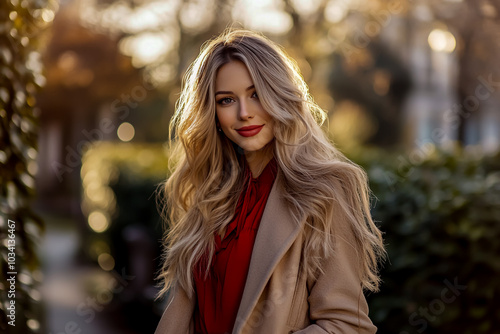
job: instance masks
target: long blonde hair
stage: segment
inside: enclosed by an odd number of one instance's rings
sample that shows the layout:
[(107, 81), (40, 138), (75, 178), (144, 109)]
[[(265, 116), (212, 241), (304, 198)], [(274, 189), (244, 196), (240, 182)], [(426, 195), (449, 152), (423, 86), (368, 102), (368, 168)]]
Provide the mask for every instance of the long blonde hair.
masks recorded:
[[(214, 233), (223, 231), (232, 218), (243, 183), (242, 167), (236, 145), (221, 132), (216, 131), (215, 81), (218, 69), (232, 60), (240, 60), (248, 68), (263, 108), (273, 117), (275, 139), (271, 143), (283, 184), (284, 197), (297, 224), (306, 221), (303, 229), (304, 239), (302, 263), (309, 276), (321, 271), (320, 261), (333, 253), (335, 215), (342, 214), (347, 217), (356, 240), (363, 288), (376, 292), (379, 286), (378, 263), (385, 254), (381, 233), (370, 216), (370, 192), (365, 171), (345, 157), (330, 141), (321, 128), (328, 115), (313, 100), (295, 62), (278, 46), (262, 35), (251, 31), (228, 29), (218, 37), (204, 44), (199, 55), (188, 69), (184, 78), (182, 91), (169, 127), (171, 151), (171, 174), (163, 186), (164, 201), (163, 214), (169, 226), (164, 237), (163, 265), (158, 278), (163, 286), (158, 296), (164, 295), (177, 282), (191, 297), (194, 290), (193, 269), (207, 250), (208, 257), (207, 274), (214, 251)], [(333, 202), (341, 211), (333, 210)]]

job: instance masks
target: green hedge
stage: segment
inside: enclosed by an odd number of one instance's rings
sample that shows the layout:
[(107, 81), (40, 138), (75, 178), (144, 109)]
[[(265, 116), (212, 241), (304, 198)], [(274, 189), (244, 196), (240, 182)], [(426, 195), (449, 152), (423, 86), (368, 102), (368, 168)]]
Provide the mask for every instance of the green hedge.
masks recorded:
[[(83, 252), (87, 260), (100, 265), (103, 270), (122, 272), (123, 270), (134, 278), (122, 290), (118, 289), (107, 308), (120, 315), (123, 320), (123, 325), (132, 331), (143, 333), (152, 333), (155, 329), (164, 306), (154, 300), (156, 293), (154, 278), (154, 270), (160, 267), (162, 224), (157, 208), (155, 192), (158, 186), (167, 176), (168, 159), (164, 145), (106, 142), (97, 142), (84, 153), (82, 167), (82, 210), (87, 216), (88, 232), (84, 237), (85, 242)], [(99, 259), (103, 254), (112, 259), (113, 268), (103, 266)], [(98, 218), (94, 222), (91, 216), (96, 214)], [(133, 320), (140, 318), (140, 323)]]
[(403, 154), (383, 154), (377, 153), (352, 159), (364, 166), (369, 175), (372, 189), (377, 199), (373, 206), (372, 215), (384, 232), (389, 258), (382, 271), (383, 284), (380, 293), (369, 295), (370, 315), (378, 327), (380, 333), (500, 333), (500, 311), (496, 298), (500, 297), (500, 210), (500, 155), (483, 156), (476, 150), (466, 152), (458, 148), (451, 152), (436, 150), (432, 145)]

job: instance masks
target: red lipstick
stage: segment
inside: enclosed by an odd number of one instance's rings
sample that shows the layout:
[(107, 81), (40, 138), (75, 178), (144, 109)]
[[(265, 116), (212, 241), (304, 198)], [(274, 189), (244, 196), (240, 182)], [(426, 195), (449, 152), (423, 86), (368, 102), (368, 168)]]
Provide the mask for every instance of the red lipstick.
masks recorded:
[(255, 135), (259, 133), (264, 125), (255, 125), (251, 126), (246, 126), (235, 130), (239, 133), (239, 134), (245, 137), (250, 137)]

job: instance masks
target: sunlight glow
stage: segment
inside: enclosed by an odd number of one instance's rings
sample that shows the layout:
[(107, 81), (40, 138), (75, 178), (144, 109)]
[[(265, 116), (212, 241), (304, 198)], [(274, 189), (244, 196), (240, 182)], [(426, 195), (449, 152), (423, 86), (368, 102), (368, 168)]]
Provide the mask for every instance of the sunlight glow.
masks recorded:
[(308, 15), (312, 14), (318, 10), (321, 4), (321, 0), (310, 0), (306, 1), (302, 0), (291, 0), (291, 2), (295, 8), (297, 12), (301, 13), (301, 15)]
[(247, 28), (277, 35), (285, 34), (292, 28), (293, 22), (292, 18), (277, 5), (275, 1), (271, 0), (241, 0), (236, 3), (233, 9), (233, 18), (237, 21), (242, 22)]
[(443, 52), (450, 53), (454, 51), (456, 46), (456, 40), (453, 34), (448, 31), (446, 31), (439, 29), (435, 29), (429, 34), (428, 41), (430, 46), (434, 51), (439, 52)]
[(127, 20), (127, 31), (132, 33), (136, 33), (147, 30), (153, 29), (161, 26), (161, 22), (160, 17), (150, 10), (143, 8), (141, 8), (130, 14)]
[(52, 22), (55, 16), (55, 12), (49, 9), (43, 9), (41, 15), (43, 20), (48, 23)]
[(331, 23), (337, 23), (343, 20), (346, 16), (348, 12), (349, 8), (346, 4), (339, 1), (330, 1), (327, 5), (324, 13), (326, 20), (330, 22)]
[(205, 1), (193, 2), (188, 2), (184, 3), (180, 12), (180, 21), (183, 27), (193, 33), (199, 33), (210, 26), (214, 18), (212, 7), (216, 5), (212, 1), (206, 0)]
[(135, 67), (141, 67), (155, 62), (161, 59), (163, 55), (172, 49), (174, 45), (174, 41), (169, 34), (146, 32), (143, 33), (127, 37), (121, 40), (119, 44), (119, 47), (123, 54), (127, 55), (132, 57), (132, 62)]

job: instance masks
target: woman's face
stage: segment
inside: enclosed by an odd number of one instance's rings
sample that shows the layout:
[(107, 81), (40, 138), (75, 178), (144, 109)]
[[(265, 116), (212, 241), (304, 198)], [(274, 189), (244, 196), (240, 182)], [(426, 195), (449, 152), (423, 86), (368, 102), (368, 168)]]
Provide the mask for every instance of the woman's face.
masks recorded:
[(274, 139), (273, 125), (273, 120), (269, 114), (264, 110), (260, 102), (251, 77), (246, 65), (240, 61), (233, 60), (220, 68), (217, 74), (215, 88), (216, 113), (222, 130), (227, 137), (236, 144), (243, 149), (246, 155), (251, 152), (257, 153)]

